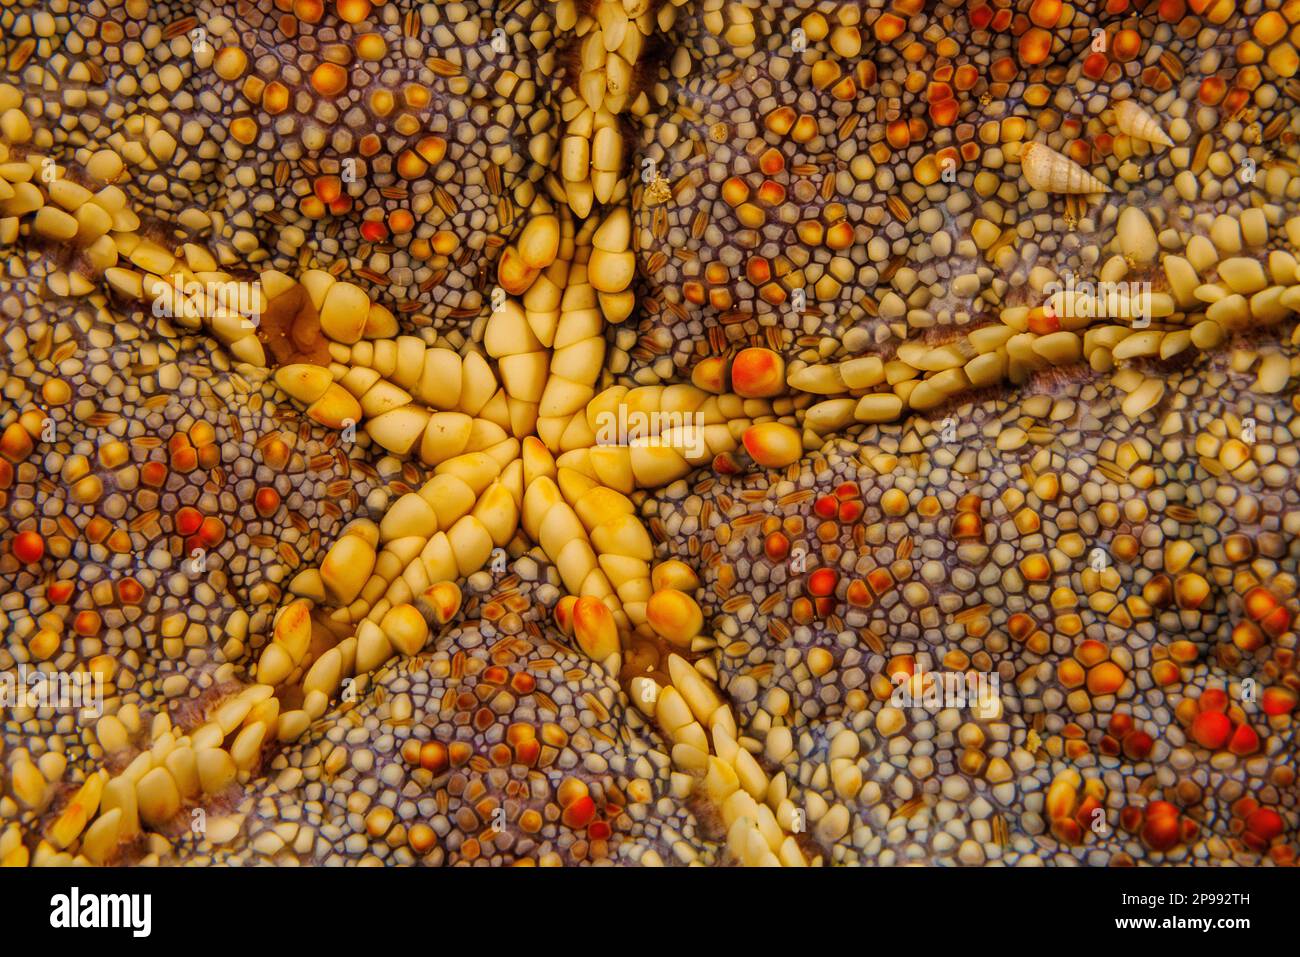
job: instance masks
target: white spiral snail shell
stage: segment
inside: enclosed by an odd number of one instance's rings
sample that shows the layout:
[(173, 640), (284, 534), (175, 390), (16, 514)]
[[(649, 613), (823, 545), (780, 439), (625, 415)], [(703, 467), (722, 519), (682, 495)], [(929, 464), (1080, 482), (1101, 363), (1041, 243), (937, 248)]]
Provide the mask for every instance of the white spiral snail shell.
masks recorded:
[(1133, 138), (1172, 148), (1173, 143), (1156, 118), (1131, 98), (1112, 103), (1116, 126), (1124, 133)]
[(1064, 194), (1110, 193), (1109, 187), (1069, 158), (1044, 145), (1030, 142), (1022, 148), (1020, 160), (1023, 174), (1032, 188), (1049, 193)]

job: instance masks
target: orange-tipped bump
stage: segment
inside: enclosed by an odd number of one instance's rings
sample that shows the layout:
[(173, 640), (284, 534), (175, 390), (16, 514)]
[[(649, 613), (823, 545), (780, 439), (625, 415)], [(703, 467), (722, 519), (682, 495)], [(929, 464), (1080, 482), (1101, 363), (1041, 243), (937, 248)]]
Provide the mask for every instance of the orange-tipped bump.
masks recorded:
[(602, 601), (594, 597), (586, 596), (578, 599), (573, 612), (573, 627), (576, 640), (582, 650), (593, 660), (601, 661), (620, 650), (620, 642), (617, 627), (612, 614)]
[(799, 460), (803, 450), (799, 433), (792, 427), (776, 422), (767, 422), (752, 426), (744, 433), (743, 442), (747, 452), (758, 465), (771, 468), (783, 468)]
[(743, 398), (769, 398), (783, 393), (785, 386), (785, 366), (783, 358), (774, 351), (759, 347), (742, 349), (734, 358), (731, 369), (732, 388)]
[(679, 647), (687, 647), (703, 628), (703, 614), (698, 604), (688, 595), (674, 588), (666, 588), (655, 592), (649, 600), (646, 611), (647, 619), (652, 628), (667, 641)]
[(433, 585), (424, 591), (423, 598), (434, 612), (436, 621), (440, 624), (446, 624), (459, 612), (462, 601), (461, 590), (455, 582), (449, 581), (444, 581)]

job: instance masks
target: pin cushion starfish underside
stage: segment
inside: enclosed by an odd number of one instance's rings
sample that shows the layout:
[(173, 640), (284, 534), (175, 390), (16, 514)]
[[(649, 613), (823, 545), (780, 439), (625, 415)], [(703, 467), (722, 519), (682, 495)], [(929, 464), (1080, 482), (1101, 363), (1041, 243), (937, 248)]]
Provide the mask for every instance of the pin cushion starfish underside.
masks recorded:
[[(0, 5), (0, 572), (5, 631), (0, 709), (0, 863), (957, 863), (1293, 863), (1295, 851), (1296, 566), (1300, 503), (1295, 390), (1300, 230), (1300, 3), (1268, 0), (1248, 16), (1233, 2), (959, 4), (629, 0), (405, 3), (364, 1), (16, 3)], [(63, 704), (58, 683), (95, 690), (93, 708)]]

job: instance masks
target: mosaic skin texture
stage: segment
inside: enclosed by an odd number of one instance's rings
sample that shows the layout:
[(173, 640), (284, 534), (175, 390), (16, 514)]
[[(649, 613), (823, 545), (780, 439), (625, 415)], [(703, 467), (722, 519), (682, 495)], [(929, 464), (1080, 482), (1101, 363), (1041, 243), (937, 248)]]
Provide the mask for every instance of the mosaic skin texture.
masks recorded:
[[(1299, 374), (1300, 2), (977, 0), (965, 3), (681, 0), (0, 2), (0, 671), (97, 677), (103, 710), (93, 717), (48, 702), (0, 704), (0, 864), (835, 865), (1294, 864), (1299, 824), (1295, 760)], [(995, 693), (964, 702), (952, 678)]]

